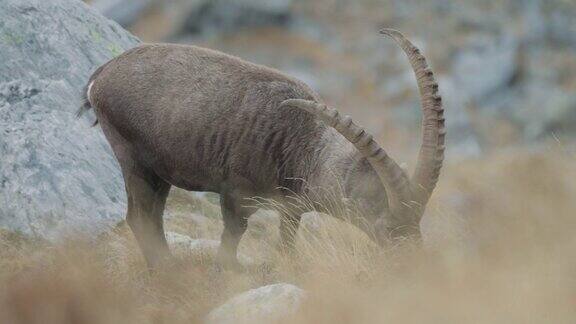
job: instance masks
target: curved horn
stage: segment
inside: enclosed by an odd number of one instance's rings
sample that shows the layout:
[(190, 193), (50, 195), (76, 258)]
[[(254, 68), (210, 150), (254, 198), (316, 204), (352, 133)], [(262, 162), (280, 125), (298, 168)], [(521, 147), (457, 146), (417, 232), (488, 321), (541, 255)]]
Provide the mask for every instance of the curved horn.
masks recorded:
[(413, 199), (419, 206), (421, 215), (424, 207), (428, 201), (437, 183), (444, 157), (445, 143), (445, 121), (443, 113), (442, 99), (438, 92), (438, 85), (431, 70), (428, 66), (425, 58), (416, 47), (399, 32), (391, 29), (384, 29), (379, 32), (393, 38), (407, 55), (416, 77), (421, 99), (421, 105), (423, 117), (422, 122), (422, 143), (414, 173), (410, 181), (411, 191), (414, 194)]
[(337, 111), (315, 102), (301, 99), (289, 99), (282, 102), (280, 106), (294, 106), (305, 110), (317, 116), (327, 124), (333, 127), (354, 145), (368, 160), (374, 168), (385, 187), (389, 198), (389, 205), (392, 216), (400, 223), (419, 220), (437, 182), (444, 158), (445, 124), (441, 97), (438, 93), (438, 85), (424, 57), (416, 47), (399, 32), (391, 29), (384, 29), (379, 32), (393, 38), (406, 54), (416, 76), (421, 99), (421, 104), (423, 116), (422, 123), (422, 143), (414, 173), (409, 181), (405, 173), (391, 157), (374, 141), (372, 136), (362, 128), (355, 124), (349, 116), (341, 117)]
[(374, 168), (386, 189), (389, 199), (389, 206), (390, 210), (395, 211), (407, 204), (410, 197), (408, 177), (402, 169), (385, 151), (373, 138), (373, 136), (352, 121), (352, 119), (348, 116), (341, 117), (337, 110), (330, 108), (323, 104), (319, 104), (315, 102), (301, 99), (289, 99), (282, 102), (280, 106), (291, 106), (299, 108), (309, 112), (315, 115), (325, 123), (334, 128), (356, 147), (368, 160)]

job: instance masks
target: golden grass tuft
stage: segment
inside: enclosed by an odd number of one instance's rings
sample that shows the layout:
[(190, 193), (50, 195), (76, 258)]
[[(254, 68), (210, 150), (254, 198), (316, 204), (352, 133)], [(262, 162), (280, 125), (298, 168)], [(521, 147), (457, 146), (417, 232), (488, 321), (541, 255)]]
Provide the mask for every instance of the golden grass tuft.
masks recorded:
[[(130, 231), (123, 224), (93, 243), (79, 240), (51, 244), (0, 231), (0, 323), (20, 324), (39, 323), (199, 323), (209, 311), (240, 291), (274, 282), (291, 282), (308, 291), (310, 297), (299, 312), (284, 322), (291, 323), (571, 323), (576, 321), (576, 168), (574, 156), (558, 152), (505, 152), (474, 161), (464, 161), (446, 167), (443, 178), (425, 217), (423, 227), (426, 249), (421, 249), (407, 241), (383, 250), (376, 247), (365, 234), (346, 223), (324, 215), (308, 216), (299, 230), (295, 256), (287, 256), (276, 252), (278, 220), (266, 212), (258, 213), (252, 221), (239, 250), (263, 263), (242, 274), (216, 270), (211, 260), (196, 260), (187, 256), (178, 256), (176, 262), (168, 268), (153, 274), (148, 273)], [(182, 209), (183, 197), (175, 197), (170, 208), (177, 211), (168, 221), (167, 228), (185, 234), (218, 237), (221, 225), (217, 217), (207, 217), (201, 231), (197, 231), (198, 221), (187, 221)]]

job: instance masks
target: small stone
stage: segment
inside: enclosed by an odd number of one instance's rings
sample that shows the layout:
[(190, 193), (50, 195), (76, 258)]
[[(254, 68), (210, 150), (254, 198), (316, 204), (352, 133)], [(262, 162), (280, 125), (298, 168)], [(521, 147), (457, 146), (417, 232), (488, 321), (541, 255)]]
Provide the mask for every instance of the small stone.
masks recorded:
[(269, 323), (276, 322), (297, 312), (306, 297), (306, 292), (300, 288), (294, 285), (286, 283), (279, 283), (261, 287), (247, 291), (236, 296), (210, 312), (207, 317), (206, 323), (211, 324), (220, 324)]

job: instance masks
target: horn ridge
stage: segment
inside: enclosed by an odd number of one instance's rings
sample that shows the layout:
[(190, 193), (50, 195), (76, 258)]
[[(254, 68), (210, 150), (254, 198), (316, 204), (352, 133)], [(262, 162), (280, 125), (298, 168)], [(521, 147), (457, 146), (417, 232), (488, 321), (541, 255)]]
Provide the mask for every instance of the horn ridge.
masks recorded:
[(389, 36), (395, 40), (407, 56), (415, 74), (421, 98), (421, 103), (423, 116), (422, 121), (422, 145), (419, 153), (415, 170), (410, 180), (412, 190), (416, 195), (415, 200), (421, 206), (425, 206), (431, 195), (437, 183), (444, 158), (446, 129), (443, 113), (442, 99), (438, 91), (438, 84), (435, 79), (434, 75), (421, 51), (402, 35), (402, 33), (392, 29), (384, 29), (379, 32)]

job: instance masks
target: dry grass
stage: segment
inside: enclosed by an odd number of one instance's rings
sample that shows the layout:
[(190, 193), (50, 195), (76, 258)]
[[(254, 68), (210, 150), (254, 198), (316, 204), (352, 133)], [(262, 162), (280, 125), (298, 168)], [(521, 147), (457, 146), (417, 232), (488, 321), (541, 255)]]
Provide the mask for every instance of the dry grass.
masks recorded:
[[(509, 152), (491, 156), (483, 160), (463, 162), (449, 166), (424, 222), (426, 249), (419, 249), (408, 241), (384, 251), (375, 247), (364, 235), (347, 224), (326, 216), (307, 220), (299, 233), (296, 257), (283, 257), (273, 248), (277, 239), (276, 219), (261, 214), (251, 220), (250, 229), (242, 243), (241, 252), (266, 262), (267, 267), (257, 267), (244, 274), (215, 271), (211, 260), (196, 260), (182, 255), (170, 269), (151, 275), (147, 273), (141, 256), (129, 231), (123, 225), (94, 242), (73, 241), (53, 245), (43, 242), (35, 242), (14, 234), (2, 233), (0, 256), (0, 323), (199, 323), (208, 311), (236, 293), (268, 283), (282, 281), (292, 282), (309, 291), (310, 296), (303, 308), (288, 323), (470, 323), (518, 322), (573, 323), (576, 319), (576, 172), (575, 156), (566, 153), (552, 152), (541, 153)], [(221, 227), (218, 218), (206, 218), (203, 231), (194, 231), (198, 223), (187, 223), (185, 217), (175, 216), (169, 219), (168, 229), (195, 236), (201, 233), (216, 238)], [(181, 198), (175, 197), (172, 208), (181, 206)]]

